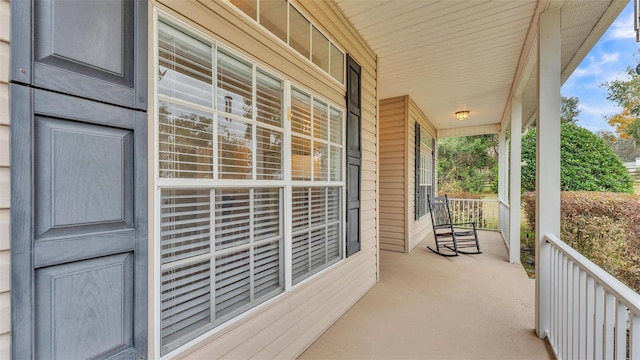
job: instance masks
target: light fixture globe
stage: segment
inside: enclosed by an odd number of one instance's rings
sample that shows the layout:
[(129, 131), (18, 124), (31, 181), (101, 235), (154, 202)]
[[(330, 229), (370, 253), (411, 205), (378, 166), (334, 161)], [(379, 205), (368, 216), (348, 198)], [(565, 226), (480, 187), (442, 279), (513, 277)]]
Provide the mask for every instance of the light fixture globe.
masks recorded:
[(459, 111), (455, 112), (456, 118), (460, 121), (462, 121), (467, 120), (470, 112), (471, 111), (465, 110), (461, 111)]

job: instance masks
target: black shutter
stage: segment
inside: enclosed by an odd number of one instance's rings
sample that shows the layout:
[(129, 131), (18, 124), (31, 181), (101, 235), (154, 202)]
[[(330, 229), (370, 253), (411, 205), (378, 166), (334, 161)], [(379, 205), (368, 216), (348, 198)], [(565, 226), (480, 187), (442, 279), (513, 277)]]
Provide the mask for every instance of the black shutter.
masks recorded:
[(359, 251), (361, 247), (360, 209), (361, 173), (361, 67), (347, 53), (347, 80), (346, 93), (347, 115), (347, 130), (346, 128), (347, 148), (347, 180), (346, 184), (347, 200), (347, 215), (346, 224), (347, 228), (346, 237), (346, 255), (347, 257)]
[(423, 187), (420, 186), (420, 146), (421, 142), (420, 131), (420, 126), (416, 121), (415, 126), (415, 161), (414, 165), (415, 175), (415, 212), (415, 220), (419, 220), (423, 213), (424, 206), (423, 205), (424, 194), (423, 193)]
[(11, 193), (12, 359), (53, 358), (126, 358), (147, 359), (147, 119), (146, 108), (147, 86), (147, 0), (96, 0), (92, 1), (40, 0), (41, 1), (11, 1)]
[[(432, 140), (432, 154), (431, 152), (432, 160), (432, 175), (431, 184), (432, 184), (429, 190), (429, 194), (432, 198), (436, 196), (435, 191), (437, 178), (436, 175), (436, 140), (434, 137)], [(429, 209), (427, 206), (427, 211), (428, 213)]]

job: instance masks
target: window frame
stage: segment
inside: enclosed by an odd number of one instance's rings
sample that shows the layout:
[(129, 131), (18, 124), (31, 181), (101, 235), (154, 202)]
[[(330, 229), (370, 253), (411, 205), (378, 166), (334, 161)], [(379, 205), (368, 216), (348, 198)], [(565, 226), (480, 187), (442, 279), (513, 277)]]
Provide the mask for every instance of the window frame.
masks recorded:
[[(343, 88), (346, 88), (346, 84), (347, 52), (322, 29), (315, 24), (305, 12), (301, 10), (298, 6), (289, 0), (282, 0), (287, 2), (287, 8), (286, 21), (287, 25), (286, 34), (286, 41), (282, 39), (260, 23), (260, 2), (266, 0), (256, 0), (256, 17), (255, 19), (246, 13), (236, 5), (229, 1), (229, 6), (244, 17), (259, 26), (263, 32), (285, 45), (297, 56), (307, 61), (312, 66), (323, 73), (330, 79)], [(289, 42), (290, 34), (290, 9), (291, 7), (298, 11), (299, 14), (309, 22), (310, 26), (309, 37), (310, 56), (306, 57), (295, 49)], [(326, 70), (314, 63), (313, 58), (313, 29), (318, 30), (329, 42), (329, 46), (328, 53), (329, 57), (328, 62), (328, 69)], [(342, 80), (336, 79), (331, 73), (331, 44), (342, 54)]]
[[(435, 138), (428, 133), (425, 128), (415, 121), (414, 151), (415, 157), (414, 168), (415, 174), (414, 179), (415, 197), (414, 216), (416, 221), (421, 219), (425, 216), (430, 213), (428, 202), (428, 196), (435, 196), (436, 168), (435, 148), (436, 148)], [(432, 141), (430, 145), (424, 142), (423, 135)], [(431, 170), (424, 167), (428, 165), (430, 159)], [(425, 183), (424, 180), (430, 180)]]
[[(153, 166), (153, 211), (154, 221), (153, 251), (154, 267), (153, 271), (154, 327), (155, 351), (163, 358), (174, 356), (184, 351), (203, 339), (225, 329), (232, 324), (249, 316), (268, 304), (322, 274), (330, 268), (345, 261), (346, 229), (345, 225), (346, 203), (346, 108), (311, 90), (256, 60), (248, 58), (216, 39), (204, 34), (185, 22), (156, 7), (153, 13), (153, 52), (151, 56), (153, 63), (153, 130), (152, 134), (153, 152), (150, 159)], [(161, 322), (162, 302), (160, 298), (162, 281), (161, 258), (161, 192), (166, 189), (206, 189), (210, 191), (224, 188), (279, 188), (281, 195), (281, 210), (284, 215), (281, 227), (282, 234), (280, 259), (284, 270), (281, 274), (283, 278), (282, 291), (274, 296), (266, 299), (193, 336), (187, 336), (186, 340), (162, 354)], [(252, 162), (252, 178), (247, 180), (219, 179), (218, 174), (217, 150), (213, 150), (213, 174), (211, 178), (160, 178), (159, 153), (159, 107), (162, 99), (168, 97), (159, 94), (158, 86), (159, 54), (159, 43), (160, 22), (164, 22), (211, 46), (212, 54), (212, 108), (206, 111), (212, 111), (213, 135), (213, 149), (217, 148), (217, 134), (218, 114), (224, 111), (217, 106), (217, 53), (219, 49), (242, 61), (252, 64), (253, 79), (252, 84), (253, 104), (252, 119), (241, 119), (253, 125), (268, 125), (257, 120), (256, 89), (256, 73), (261, 72), (282, 82), (282, 136), (281, 159), (282, 178), (278, 180), (258, 180), (255, 156)], [(293, 187), (318, 188), (335, 187), (339, 189), (339, 258), (312, 272), (294, 284), (292, 272), (292, 191)], [(341, 150), (340, 181), (330, 180), (331, 137), (330, 132), (323, 144), (327, 144), (327, 181), (307, 181), (293, 180), (291, 172), (291, 141), (293, 133), (291, 129), (291, 95), (294, 88), (312, 96), (311, 108), (315, 99), (327, 105), (327, 121), (331, 123), (331, 110), (335, 109), (341, 112), (340, 146)], [(215, 223), (211, 222), (210, 244), (215, 244), (213, 234)], [(252, 138), (254, 156), (256, 138)], [(184, 105), (179, 100), (171, 104)], [(195, 107), (197, 111), (204, 107)]]

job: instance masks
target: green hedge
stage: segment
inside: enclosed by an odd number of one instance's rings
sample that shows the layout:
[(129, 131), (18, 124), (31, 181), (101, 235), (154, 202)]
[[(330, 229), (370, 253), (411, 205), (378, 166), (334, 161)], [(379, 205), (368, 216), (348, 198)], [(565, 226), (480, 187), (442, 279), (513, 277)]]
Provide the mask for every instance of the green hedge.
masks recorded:
[[(633, 180), (620, 159), (606, 142), (588, 130), (573, 124), (561, 124), (561, 190), (568, 191), (614, 192), (625, 193), (633, 193)], [(522, 168), (521, 176), (522, 182), (522, 191), (535, 191), (536, 181), (536, 129), (531, 129), (522, 139), (522, 160), (525, 164)]]
[[(561, 239), (569, 245), (638, 292), (640, 292), (640, 196), (631, 194), (596, 192), (561, 192)], [(535, 192), (523, 193), (524, 212), (531, 229), (535, 229)]]

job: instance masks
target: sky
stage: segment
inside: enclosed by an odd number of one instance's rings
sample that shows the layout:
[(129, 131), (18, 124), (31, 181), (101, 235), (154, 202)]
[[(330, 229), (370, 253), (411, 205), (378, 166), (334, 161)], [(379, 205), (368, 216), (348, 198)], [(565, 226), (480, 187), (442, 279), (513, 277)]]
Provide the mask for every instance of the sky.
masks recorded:
[(620, 109), (614, 102), (607, 100), (607, 90), (601, 86), (605, 82), (624, 77), (623, 73), (628, 66), (635, 68), (639, 61), (634, 56), (640, 44), (635, 41), (633, 0), (626, 7), (561, 88), (561, 94), (566, 97), (575, 96), (579, 98), (579, 106), (578, 125), (595, 132), (602, 130), (614, 131), (614, 128), (608, 125), (604, 117), (618, 113)]

